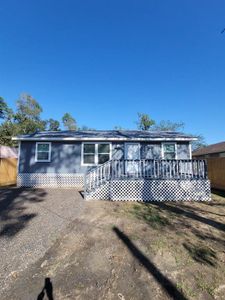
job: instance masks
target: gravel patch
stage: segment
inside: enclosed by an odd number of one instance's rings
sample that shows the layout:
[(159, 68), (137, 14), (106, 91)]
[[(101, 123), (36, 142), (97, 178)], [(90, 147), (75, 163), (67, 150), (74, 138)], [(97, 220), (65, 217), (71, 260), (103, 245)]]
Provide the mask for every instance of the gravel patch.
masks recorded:
[(77, 190), (69, 189), (38, 189), (12, 188), (10, 189), (0, 189), (0, 247), (1, 251), (0, 262), (0, 295), (7, 289), (12, 281), (19, 276), (22, 271), (45, 255), (46, 251), (50, 248), (72, 221), (78, 217), (84, 208), (84, 201), (80, 194)]

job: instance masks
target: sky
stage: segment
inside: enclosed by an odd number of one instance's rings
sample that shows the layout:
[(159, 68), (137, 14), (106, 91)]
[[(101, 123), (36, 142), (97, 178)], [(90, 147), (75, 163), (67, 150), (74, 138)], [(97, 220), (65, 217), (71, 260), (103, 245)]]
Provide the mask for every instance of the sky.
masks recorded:
[(148, 113), (157, 123), (161, 120), (181, 121), (185, 122), (185, 132), (195, 134), (203, 134), (208, 144), (225, 141), (225, 32), (221, 33), (225, 25), (225, 1), (197, 0), (184, 1), (176, 0), (165, 1), (155, 0), (112, 0), (40, 0), (36, 1), (26, 0), (0, 0), (0, 94), (14, 110), (15, 103), (21, 93), (29, 93), (40, 103), (43, 109), (42, 118), (60, 119), (65, 112), (71, 113), (76, 119), (79, 125), (84, 125), (97, 129), (113, 129), (115, 125), (128, 129), (136, 129), (137, 112)]

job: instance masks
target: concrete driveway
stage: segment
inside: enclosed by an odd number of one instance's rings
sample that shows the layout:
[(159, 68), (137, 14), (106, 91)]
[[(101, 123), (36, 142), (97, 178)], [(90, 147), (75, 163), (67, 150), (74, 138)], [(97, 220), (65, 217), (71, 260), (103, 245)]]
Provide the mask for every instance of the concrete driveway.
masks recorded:
[(11, 188), (7, 189), (0, 189), (0, 247), (1, 251), (0, 260), (0, 296), (13, 280), (21, 275), (19, 274), (30, 265), (40, 259), (59, 237), (70, 223), (81, 213), (84, 207), (84, 200), (78, 191), (71, 189), (40, 189)]

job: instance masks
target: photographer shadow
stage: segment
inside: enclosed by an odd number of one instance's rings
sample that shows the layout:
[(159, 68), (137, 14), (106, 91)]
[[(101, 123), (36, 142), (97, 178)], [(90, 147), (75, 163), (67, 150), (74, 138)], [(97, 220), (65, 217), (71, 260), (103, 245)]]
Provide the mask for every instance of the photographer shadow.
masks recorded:
[(53, 295), (53, 286), (50, 278), (46, 277), (48, 278), (45, 278), (45, 283), (43, 288), (39, 294), (37, 298), (37, 300), (43, 300), (45, 296), (45, 293), (48, 299), (49, 300), (54, 300)]

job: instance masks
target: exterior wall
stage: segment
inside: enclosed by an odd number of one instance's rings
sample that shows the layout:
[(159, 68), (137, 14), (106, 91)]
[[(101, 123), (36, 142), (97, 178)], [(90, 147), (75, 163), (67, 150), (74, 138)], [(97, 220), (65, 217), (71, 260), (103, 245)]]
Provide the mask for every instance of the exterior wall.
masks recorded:
[[(82, 142), (67, 142), (51, 142), (51, 162), (36, 162), (35, 160), (36, 142), (21, 142), (20, 149), (19, 169), (18, 176), (18, 186), (33, 187), (73, 187), (82, 188), (84, 184), (84, 175), (86, 171), (96, 167), (95, 166), (87, 167), (81, 165), (81, 148)], [(160, 142), (156, 143), (141, 142), (140, 147), (141, 159), (162, 159), (162, 145)], [(120, 160), (124, 159), (125, 142), (112, 142), (112, 159)], [(142, 183), (143, 179), (138, 181), (132, 181), (131, 187), (128, 187), (128, 184), (115, 182), (113, 184), (118, 187), (113, 189), (116, 191), (119, 187), (127, 193), (127, 187), (132, 189), (134, 185), (138, 190), (133, 193), (138, 193), (145, 190), (143, 189), (151, 183), (145, 183), (143, 188)], [(190, 154), (189, 143), (181, 143), (177, 143), (177, 159), (190, 159)], [(153, 187), (149, 186), (148, 188), (156, 193), (153, 199), (161, 199), (157, 193), (162, 193), (162, 197), (165, 197), (165, 190), (163, 193), (163, 185), (167, 182), (161, 180), (162, 182), (155, 180), (151, 180)], [(170, 180), (171, 191), (174, 189), (178, 191), (181, 189), (182, 184), (178, 184), (179, 181), (173, 180), (177, 183), (173, 187)], [(105, 190), (105, 195), (109, 195), (112, 190), (112, 181), (110, 185), (110, 189)], [(145, 198), (142, 199), (140, 195), (134, 199), (137, 199), (145, 201)], [(114, 193), (113, 199), (119, 197)], [(201, 185), (199, 189), (201, 195), (202, 191)], [(128, 197), (135, 195), (128, 193)], [(194, 186), (189, 186), (192, 191)], [(185, 192), (189, 196), (192, 194)], [(185, 200), (183, 195), (181, 199)], [(127, 199), (118, 199), (122, 201)], [(196, 197), (191, 199), (197, 199), (197, 195)], [(106, 183), (105, 188), (108, 184), (110, 183)]]
[[(51, 142), (51, 162), (35, 162), (35, 158), (36, 142), (21, 142), (20, 154), (19, 169), (19, 173), (45, 173), (68, 174), (75, 174), (73, 173), (83, 174), (89, 169), (95, 167), (81, 166), (81, 142)], [(123, 159), (124, 155), (124, 143), (112, 143), (112, 159)]]
[(18, 158), (18, 149), (14, 147), (11, 147), (0, 145), (0, 158)]
[[(30, 174), (28, 173), (37, 174), (83, 174), (89, 169), (90, 169), (96, 166), (91, 167), (81, 166), (81, 142), (51, 142), (51, 162), (35, 162), (35, 157), (36, 143), (31, 141), (29, 142), (21, 142), (19, 165), (19, 174)], [(161, 147), (161, 143), (151, 143), (141, 142), (141, 159), (160, 159), (162, 152)], [(112, 159), (124, 159), (124, 153), (125, 143), (121, 142), (115, 143), (115, 141), (112, 145)], [(179, 142), (177, 145), (177, 159), (190, 159), (189, 147), (189, 143), (183, 143)]]
[(81, 143), (59, 142), (52, 142), (51, 151), (51, 162), (35, 162), (35, 157), (36, 143), (31, 141), (32, 142), (21, 142), (20, 155), (19, 169), (19, 173), (65, 173), (69, 174), (78, 173), (83, 173), (86, 171), (81, 166)]
[(161, 143), (141, 143), (141, 159), (161, 159), (162, 150), (161, 149)]
[[(161, 143), (141, 143), (141, 159), (161, 159), (162, 157), (162, 148)], [(189, 143), (179, 142), (176, 143), (177, 147), (177, 159), (190, 159), (190, 152)]]
[(177, 159), (191, 159), (190, 154), (191, 156), (189, 145), (189, 143), (177, 143)]
[(124, 158), (124, 149), (125, 147), (123, 142), (119, 142), (121, 143), (112, 143), (112, 159), (119, 160), (123, 160)]

